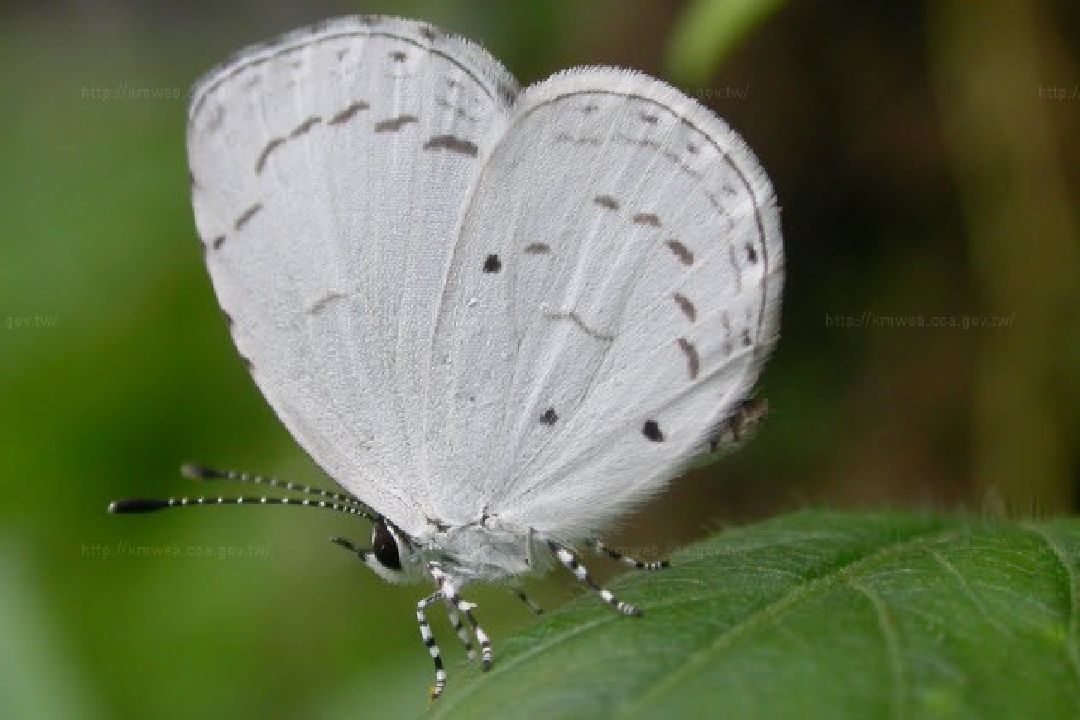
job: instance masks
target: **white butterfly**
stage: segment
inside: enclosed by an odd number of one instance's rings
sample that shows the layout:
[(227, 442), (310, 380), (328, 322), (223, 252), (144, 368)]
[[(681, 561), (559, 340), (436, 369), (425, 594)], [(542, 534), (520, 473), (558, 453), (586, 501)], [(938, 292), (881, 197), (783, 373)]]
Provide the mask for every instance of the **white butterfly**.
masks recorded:
[(372, 550), (338, 539), (387, 581), (432, 579), (438, 589), (416, 605), (421, 634), (436, 663), (435, 697), (447, 679), (423, 610), (442, 601), (471, 656), (471, 641), (457, 613), (464, 614), (490, 668), (491, 644), (457, 589), (474, 581), (512, 581), (557, 559), (622, 613), (640, 613), (593, 583), (571, 548), (585, 544), (638, 568), (663, 567), (626, 558), (594, 539), (607, 522), (660, 491), (696, 453), (733, 441), (762, 408), (749, 396), (776, 335), (783, 265), (779, 219), (770, 182), (747, 146), (714, 114), (672, 87), (635, 71), (598, 67), (571, 69), (521, 91), (513, 77), (481, 47), (419, 22), (379, 17), (338, 19), (246, 49), (202, 79), (193, 92), (187, 133), (194, 210), (210, 274), (236, 346), (266, 398), (299, 443), (347, 493), (340, 494), (242, 474), (189, 468), (188, 475), (265, 483), (319, 497), (182, 498), (117, 501), (112, 511), (133, 512), (196, 504), (286, 504), (322, 507), (364, 516), (374, 521)]

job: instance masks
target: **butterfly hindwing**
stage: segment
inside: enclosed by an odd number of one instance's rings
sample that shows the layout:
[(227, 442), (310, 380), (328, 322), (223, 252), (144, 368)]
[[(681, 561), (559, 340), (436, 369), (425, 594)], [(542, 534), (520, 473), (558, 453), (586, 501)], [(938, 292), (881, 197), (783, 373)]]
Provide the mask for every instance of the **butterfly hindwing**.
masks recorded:
[(503, 137), (492, 147), (467, 206), (436, 329), (435, 368), (426, 417), (430, 471), (456, 490), (444, 502), (466, 517), (480, 497), (490, 512), (549, 534), (579, 535), (658, 489), (707, 441), (708, 433), (748, 395), (774, 338), (783, 266), (778, 217), (769, 182), (746, 146), (715, 116), (671, 87), (634, 72), (598, 68), (569, 71), (524, 91)]

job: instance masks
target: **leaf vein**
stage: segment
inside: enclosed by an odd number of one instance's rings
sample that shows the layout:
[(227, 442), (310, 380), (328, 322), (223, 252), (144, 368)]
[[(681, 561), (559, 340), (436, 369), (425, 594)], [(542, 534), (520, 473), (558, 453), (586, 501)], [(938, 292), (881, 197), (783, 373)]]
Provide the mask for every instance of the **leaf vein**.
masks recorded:
[(821, 576), (795, 588), (777, 600), (765, 606), (722, 633), (709, 645), (685, 659), (679, 667), (664, 675), (654, 684), (615, 712), (614, 716), (628, 717), (636, 713), (651, 700), (701, 664), (709, 657), (729, 647), (735, 639), (758, 625), (773, 621), (781, 612), (842, 582), (847, 582), (876, 561), (918, 546), (931, 545), (949, 540), (963, 533), (963, 529), (951, 528), (945, 531), (937, 530), (917, 533), (900, 542), (887, 545), (870, 554), (849, 563), (833, 568)]
[(1065, 552), (1049, 533), (1045, 529), (1030, 523), (1023, 523), (1021, 527), (1040, 539), (1049, 549), (1051, 553), (1064, 570), (1069, 586), (1069, 598), (1070, 604), (1067, 628), (1066, 648), (1074, 676), (1080, 682), (1080, 647), (1077, 642), (1077, 614), (1080, 610), (1080, 588), (1078, 588), (1076, 573)]

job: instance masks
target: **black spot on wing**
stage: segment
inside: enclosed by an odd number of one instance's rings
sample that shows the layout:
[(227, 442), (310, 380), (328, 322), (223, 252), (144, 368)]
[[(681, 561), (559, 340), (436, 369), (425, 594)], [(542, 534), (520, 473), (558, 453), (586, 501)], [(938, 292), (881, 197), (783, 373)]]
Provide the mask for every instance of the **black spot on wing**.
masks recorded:
[(744, 328), (741, 333), (740, 337), (741, 343), (744, 347), (749, 347), (752, 343), (752, 341), (748, 329)]
[(423, 150), (445, 150), (457, 153), (471, 157), (476, 157), (478, 153), (478, 149), (477, 145), (470, 141), (450, 135), (441, 135), (430, 138), (423, 146)]
[(345, 123), (352, 119), (359, 112), (369, 109), (368, 103), (361, 101), (356, 101), (337, 113), (329, 120), (328, 124), (333, 125), (337, 125)]
[(756, 249), (754, 247), (750, 242), (745, 245), (748, 261), (751, 263), (756, 263), (758, 258)]
[(391, 51), (388, 55), (391, 60), (397, 63), (402, 63), (406, 61), (408, 56), (405, 52), (401, 51)]
[(212, 240), (212, 245), (215, 250), (220, 249), (224, 243), (226, 239), (224, 235), (219, 235)]
[(696, 320), (696, 308), (690, 299), (680, 293), (675, 293), (673, 297), (680, 308), (690, 321), (692, 322)]
[(645, 113), (641, 113), (640, 116), (641, 120), (646, 123), (652, 125), (656, 124), (658, 122), (658, 118), (656, 115)]
[(502, 266), (501, 262), (497, 254), (489, 254), (485, 260), (483, 267), (484, 272), (491, 273), (498, 272)]
[(673, 239), (665, 243), (668, 247), (679, 260), (683, 264), (688, 266), (693, 264), (694, 259), (693, 254), (684, 244), (677, 240)]
[(550, 246), (544, 243), (531, 243), (524, 248), (524, 252), (527, 254), (548, 254), (550, 251)]
[(395, 132), (400, 130), (405, 126), (411, 123), (418, 123), (418, 118), (412, 115), (405, 114), (377, 122), (374, 127), (374, 131), (378, 133), (387, 132)]
[(549, 407), (540, 418), (540, 420), (544, 425), (552, 426), (558, 421), (558, 415), (553, 407)]
[(601, 207), (610, 210), (617, 210), (620, 206), (619, 202), (610, 196), (608, 195), (602, 195), (594, 197), (593, 202)]
[(651, 441), (656, 442), (664, 442), (664, 436), (659, 426), (655, 420), (647, 420), (642, 427), (642, 434)]
[(261, 203), (256, 203), (243, 212), (236, 220), (234, 224), (234, 229), (238, 231), (258, 213), (263, 207)]

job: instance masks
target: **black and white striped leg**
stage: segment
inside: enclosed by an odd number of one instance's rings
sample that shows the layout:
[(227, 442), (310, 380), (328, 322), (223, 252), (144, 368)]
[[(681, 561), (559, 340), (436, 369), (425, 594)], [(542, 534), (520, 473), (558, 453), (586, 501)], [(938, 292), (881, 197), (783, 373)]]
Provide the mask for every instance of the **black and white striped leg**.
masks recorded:
[(430, 690), (431, 700), (437, 699), (442, 693), (445, 688), (447, 677), (442, 661), (441, 656), (425, 614), (425, 609), (430, 605), (443, 599), (442, 593), (437, 591), (431, 595), (417, 602), (416, 615), (422, 640), (432, 658), (435, 668), (435, 684)]
[(465, 649), (467, 656), (470, 661), (475, 660), (475, 652), (467, 630), (461, 620), (460, 615), (452, 604), (444, 598), (450, 623)]
[(598, 593), (603, 601), (615, 608), (621, 613), (629, 616), (638, 617), (642, 614), (641, 610), (630, 604), (619, 600), (611, 591), (601, 587), (592, 579), (587, 570), (574, 553), (567, 548), (552, 541), (548, 541), (549, 547), (561, 563), (580, 581)]
[(605, 545), (599, 540), (593, 540), (592, 543), (594, 549), (598, 554), (605, 555), (611, 559), (638, 570), (655, 571), (668, 568), (670, 564), (667, 560), (663, 560), (654, 562), (644, 562), (625, 555)]
[(447, 603), (465, 616), (474, 633), (481, 652), (481, 667), (484, 672), (489, 671), (492, 665), (493, 654), (489, 637), (478, 623), (473, 612), (474, 604), (462, 600), (455, 586), (447, 574), (439, 567), (438, 563), (431, 562), (428, 566), (430, 574), (439, 588), (439, 592)]
[(533, 614), (539, 616), (544, 614), (544, 610), (531, 600), (525, 592), (517, 588), (511, 588), (511, 590), (530, 610)]

